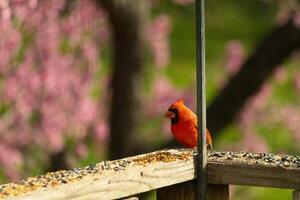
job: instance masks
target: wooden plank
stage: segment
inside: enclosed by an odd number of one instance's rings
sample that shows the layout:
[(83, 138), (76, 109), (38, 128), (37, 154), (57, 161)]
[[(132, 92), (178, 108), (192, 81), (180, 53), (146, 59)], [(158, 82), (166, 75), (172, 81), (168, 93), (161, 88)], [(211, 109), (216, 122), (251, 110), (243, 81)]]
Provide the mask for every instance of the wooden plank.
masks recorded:
[(271, 187), (286, 188), (297, 189), (300, 185), (300, 157), (296, 156), (278, 155), (262, 153), (230, 152), (212, 152), (209, 154), (208, 165), (208, 182), (212, 184), (220, 184), (258, 186)]
[(197, 198), (197, 189), (196, 185), (197, 185), (196, 181), (189, 181), (183, 183), (177, 184), (170, 186), (158, 189), (157, 192), (157, 200), (170, 200), (168, 199), (177, 200), (196, 200)]
[(224, 163), (213, 162), (208, 165), (208, 177), (209, 183), (216, 184), (242, 185), (253, 186), (273, 187), (278, 188), (300, 188), (300, 170), (292, 168), (290, 169), (286, 168), (265, 166), (254, 164), (250, 165), (246, 164)]
[[(180, 149), (176, 150), (163, 150), (147, 154), (122, 159), (114, 161), (107, 161), (103, 162), (83, 168), (66, 171), (61, 171), (40, 176), (26, 179), (19, 183), (13, 183), (0, 186), (0, 198), (5, 198), (14, 200), (19, 199), (38, 200), (42, 196), (44, 200), (49, 200), (56, 199), (60, 200), (71, 199), (111, 199), (122, 198), (168, 186), (189, 181), (195, 179), (195, 168), (196, 152), (190, 149)], [(265, 154), (222, 152), (209, 152), (207, 169), (208, 173), (208, 183), (213, 184), (230, 184), (287, 188), (296, 189), (300, 188), (300, 157), (284, 156)]]
[(208, 200), (229, 200), (229, 185), (212, 184), (208, 184)]
[(300, 191), (298, 190), (294, 190), (293, 193), (293, 200), (300, 200)]
[[(4, 188), (0, 186), (0, 196), (5, 197), (7, 192), (16, 194), (19, 196), (7, 198), (9, 199), (39, 200), (42, 196), (44, 200), (85, 199), (113, 199), (122, 198), (140, 193), (175, 184), (188, 181), (194, 179), (194, 166), (192, 156), (193, 152), (190, 150), (165, 150), (152, 153), (109, 162), (103, 162), (96, 165), (75, 171), (77, 173), (81, 175), (73, 181), (67, 179), (74, 175), (74, 170), (51, 174), (43, 178), (33, 178), (23, 184), (18, 184), (8, 185)], [(56, 180), (39, 187), (39, 183), (44, 181), (44, 179)], [(64, 184), (61, 183), (62, 178), (64, 180)], [(29, 188), (33, 185), (32, 189)], [(60, 176), (61, 178), (55, 178)], [(86, 169), (91, 168), (91, 170)]]

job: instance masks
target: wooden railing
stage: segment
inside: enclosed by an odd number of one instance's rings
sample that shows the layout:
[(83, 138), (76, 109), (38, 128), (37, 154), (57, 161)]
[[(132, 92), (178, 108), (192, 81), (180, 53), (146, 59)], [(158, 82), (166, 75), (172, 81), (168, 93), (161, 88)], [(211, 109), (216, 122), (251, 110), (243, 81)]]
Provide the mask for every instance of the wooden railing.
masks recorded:
[[(165, 200), (166, 199), (195, 199), (196, 195), (195, 166), (196, 152), (190, 149), (173, 149), (169, 150), (163, 150), (113, 161), (105, 161), (94, 165), (90, 165), (84, 168), (76, 168), (72, 170), (53, 172), (40, 176), (27, 178), (17, 183), (11, 183), (0, 186), (0, 198), (13, 200), (22, 199), (35, 200), (39, 199), (47, 200), (58, 199), (62, 200), (69, 199), (113, 199), (124, 198), (144, 192), (157, 190), (157, 199)], [(208, 175), (208, 193), (209, 199), (229, 199), (229, 185), (241, 185), (271, 187), (294, 189), (293, 196), (294, 200), (300, 200), (300, 194), (298, 190), (300, 187), (300, 157), (296, 156), (288, 156), (259, 153), (209, 152), (207, 169)]]

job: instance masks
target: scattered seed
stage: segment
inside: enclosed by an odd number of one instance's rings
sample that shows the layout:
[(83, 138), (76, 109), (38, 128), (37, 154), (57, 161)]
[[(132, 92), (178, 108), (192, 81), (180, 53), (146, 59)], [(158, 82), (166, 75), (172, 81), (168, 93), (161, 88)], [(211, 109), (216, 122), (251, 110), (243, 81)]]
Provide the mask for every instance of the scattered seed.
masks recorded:
[[(40, 188), (55, 187), (64, 184), (70, 183), (81, 180), (88, 176), (93, 177), (93, 180), (100, 180), (96, 175), (102, 174), (106, 171), (116, 171), (125, 170), (129, 166), (148, 165), (157, 162), (174, 162), (180, 160), (186, 161), (190, 160), (197, 155), (195, 150), (181, 149), (182, 150), (162, 151), (152, 153), (126, 160), (106, 161), (96, 164), (92, 164), (84, 168), (75, 168), (68, 171), (64, 170), (55, 172), (50, 172), (44, 175), (40, 175), (35, 177), (30, 177), (19, 182), (2, 185), (0, 187), (0, 198), (17, 195), (36, 190)], [(209, 162), (215, 161), (218, 162), (223, 162), (227, 160), (231, 163), (241, 163), (251, 165), (256, 164), (275, 167), (292, 168), (300, 168), (300, 156), (294, 156), (278, 155), (262, 153), (234, 152), (208, 152), (207, 158)], [(143, 170), (141, 171), (139, 176), (144, 176)]]

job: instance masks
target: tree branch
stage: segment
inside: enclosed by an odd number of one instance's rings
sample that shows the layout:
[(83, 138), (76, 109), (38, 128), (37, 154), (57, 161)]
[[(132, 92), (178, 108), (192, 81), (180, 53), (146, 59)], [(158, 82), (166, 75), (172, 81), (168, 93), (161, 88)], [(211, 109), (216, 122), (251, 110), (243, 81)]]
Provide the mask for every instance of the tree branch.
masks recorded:
[(208, 126), (215, 136), (216, 135), (223, 130), (226, 126), (232, 122), (247, 100), (247, 99), (258, 91), (263, 83), (271, 76), (273, 70), (286, 59), (291, 55), (291, 53), (300, 47), (300, 29), (294, 26), (293, 22), (289, 21), (288, 23), (280, 27), (276, 28), (259, 43), (256, 50), (248, 59), (237, 74), (230, 80), (226, 86), (209, 106), (207, 112)]

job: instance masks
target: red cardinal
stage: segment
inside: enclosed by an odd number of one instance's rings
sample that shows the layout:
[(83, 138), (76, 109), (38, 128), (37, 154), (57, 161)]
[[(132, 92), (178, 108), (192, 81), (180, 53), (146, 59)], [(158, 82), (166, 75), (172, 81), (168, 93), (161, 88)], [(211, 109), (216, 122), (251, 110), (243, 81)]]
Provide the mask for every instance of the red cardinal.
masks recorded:
[[(172, 133), (178, 142), (186, 147), (193, 148), (197, 147), (198, 134), (197, 125), (197, 117), (189, 108), (185, 106), (183, 101), (182, 98), (171, 105), (167, 112), (166, 111), (165, 117), (169, 118), (171, 121), (171, 129)], [(212, 139), (209, 131), (207, 129), (206, 132), (206, 141), (208, 147), (209, 145), (211, 149), (212, 147)]]

